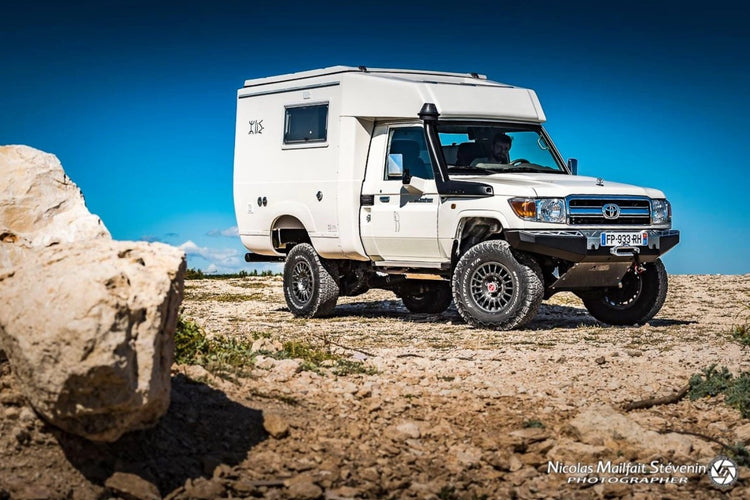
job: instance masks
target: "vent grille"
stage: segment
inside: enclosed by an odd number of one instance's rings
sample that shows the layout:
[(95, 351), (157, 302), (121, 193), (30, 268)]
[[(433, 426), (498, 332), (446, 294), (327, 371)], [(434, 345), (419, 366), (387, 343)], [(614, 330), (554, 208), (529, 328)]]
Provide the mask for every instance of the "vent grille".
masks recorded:
[[(567, 201), (568, 205), (569, 225), (613, 225), (646, 226), (650, 225), (650, 202), (648, 198), (626, 198), (570, 197)], [(608, 204), (615, 204), (619, 209), (619, 217), (612, 219), (604, 218), (603, 207)]]

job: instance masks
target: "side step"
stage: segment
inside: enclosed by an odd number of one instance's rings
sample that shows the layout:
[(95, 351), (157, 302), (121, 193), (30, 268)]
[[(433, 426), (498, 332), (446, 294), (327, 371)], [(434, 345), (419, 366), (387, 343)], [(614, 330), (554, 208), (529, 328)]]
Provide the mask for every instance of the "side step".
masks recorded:
[(283, 262), (286, 257), (282, 256), (273, 255), (271, 256), (254, 253), (249, 252), (244, 255), (244, 260), (249, 263), (254, 262)]

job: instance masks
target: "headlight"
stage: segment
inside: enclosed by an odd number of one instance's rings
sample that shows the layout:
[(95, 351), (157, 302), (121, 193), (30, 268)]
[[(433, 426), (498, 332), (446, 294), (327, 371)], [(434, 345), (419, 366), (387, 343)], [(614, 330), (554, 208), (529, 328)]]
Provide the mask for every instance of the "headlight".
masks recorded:
[(653, 224), (660, 224), (667, 223), (671, 221), (671, 206), (669, 202), (663, 198), (659, 200), (651, 200), (651, 218)]
[(566, 204), (564, 199), (554, 198), (533, 199), (529, 198), (514, 198), (508, 201), (517, 216), (525, 220), (553, 223), (565, 223), (567, 219)]
[(551, 199), (546, 199), (538, 200), (537, 203), (538, 210), (537, 212), (539, 220), (544, 222), (563, 223), (566, 221), (566, 209), (564, 200), (555, 198)]

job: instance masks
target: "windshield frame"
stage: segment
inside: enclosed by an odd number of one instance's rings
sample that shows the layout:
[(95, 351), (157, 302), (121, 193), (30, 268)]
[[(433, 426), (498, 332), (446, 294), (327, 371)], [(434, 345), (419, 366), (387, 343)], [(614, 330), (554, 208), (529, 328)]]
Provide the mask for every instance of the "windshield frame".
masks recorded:
[[(510, 128), (519, 131), (532, 131), (537, 133), (546, 143), (549, 147), (549, 150), (559, 170), (548, 172), (556, 174), (572, 174), (562, 156), (557, 149), (548, 133), (541, 124), (506, 120), (478, 120), (456, 119), (438, 119), (436, 126), (436, 136), (441, 133), (441, 128), (447, 125), (460, 125)], [(437, 138), (441, 159), (445, 168), (445, 172), (451, 175), (472, 175), (468, 174), (455, 172), (449, 172), (448, 167), (439, 138)], [(477, 175), (488, 175), (508, 173), (520, 173), (507, 170), (502, 170), (492, 171), (488, 174), (478, 172), (482, 169), (477, 169)], [(542, 170), (537, 173), (545, 173)]]

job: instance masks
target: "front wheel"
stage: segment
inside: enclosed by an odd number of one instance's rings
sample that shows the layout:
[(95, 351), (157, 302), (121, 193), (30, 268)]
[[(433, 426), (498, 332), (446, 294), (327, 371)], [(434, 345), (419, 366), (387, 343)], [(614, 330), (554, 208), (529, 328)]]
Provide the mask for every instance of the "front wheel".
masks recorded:
[(296, 317), (322, 317), (330, 314), (335, 307), (339, 294), (339, 287), (334, 263), (320, 258), (314, 248), (308, 243), (296, 244), (289, 252), (284, 267), (283, 279), (285, 300), (290, 310)]
[(507, 242), (500, 240), (490, 240), (478, 244), (468, 250), (460, 259), (456, 266), (453, 278), (453, 296), (459, 313), (471, 326), (507, 330), (522, 327), (534, 317), (543, 298), (544, 288), (540, 266), (533, 258), (526, 254), (512, 252)]
[(410, 280), (398, 290), (398, 294), (401, 298), (406, 308), (413, 313), (420, 313), (437, 314), (446, 310), (450, 305), (452, 301), (452, 296), (450, 284), (445, 281), (412, 281)]
[(598, 291), (588, 292), (580, 294), (585, 306), (591, 315), (599, 321), (613, 325), (626, 325), (643, 324), (650, 320), (662, 307), (666, 298), (668, 287), (668, 278), (666, 270), (661, 259), (645, 264), (645, 270), (639, 274), (630, 269), (622, 279), (620, 287), (611, 287)]

